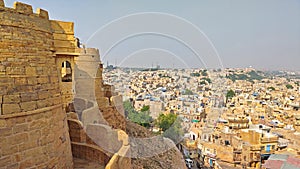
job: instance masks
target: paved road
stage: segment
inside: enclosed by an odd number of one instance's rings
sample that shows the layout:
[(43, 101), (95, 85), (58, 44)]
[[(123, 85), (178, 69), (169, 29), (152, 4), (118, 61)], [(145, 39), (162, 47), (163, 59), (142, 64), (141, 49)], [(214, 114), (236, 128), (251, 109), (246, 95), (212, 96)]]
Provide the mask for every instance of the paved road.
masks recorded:
[(192, 160), (194, 161), (194, 166), (190, 169), (210, 169), (206, 167), (205, 167), (199, 163), (198, 164), (200, 165), (197, 165), (197, 161), (196, 160)]
[(239, 166), (234, 167), (234, 165), (219, 161), (218, 163), (222, 168), (223, 169), (240, 169), (243, 167)]
[[(233, 165), (223, 162), (218, 162), (218, 163), (222, 168), (223, 169), (239, 169), (243, 168), (241, 166), (239, 167), (234, 167)], [(197, 166), (196, 164), (197, 164), (196, 160), (192, 160), (194, 161), (194, 166), (190, 169), (212, 169), (209, 167), (204, 166), (199, 163), (200, 165)]]

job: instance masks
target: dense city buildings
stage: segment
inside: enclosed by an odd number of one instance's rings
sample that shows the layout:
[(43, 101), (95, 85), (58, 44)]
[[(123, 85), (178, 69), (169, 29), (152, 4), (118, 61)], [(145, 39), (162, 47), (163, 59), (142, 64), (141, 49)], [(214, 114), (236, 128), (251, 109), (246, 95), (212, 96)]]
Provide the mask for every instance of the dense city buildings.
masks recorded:
[[(117, 26), (116, 32), (111, 28), (106, 31), (105, 26), (97, 30), (92, 36), (100, 32), (105, 42), (109, 39), (117, 40), (112, 44), (101, 44), (105, 47), (112, 45), (107, 51), (103, 52), (96, 48), (88, 48), (76, 35), (73, 22), (60, 21), (51, 19), (47, 11), (39, 8), (34, 13), (32, 5), (16, 2), (10, 7), (0, 0), (0, 169), (88, 169), (92, 168), (109, 169), (163, 169), (208, 168), (225, 169), (248, 168), (281, 169), (300, 169), (300, 71), (264, 71), (255, 69), (251, 66), (246, 68), (223, 68), (223, 64), (216, 49), (204, 33), (193, 24), (179, 17), (167, 14), (148, 12), (145, 20), (141, 15), (129, 15), (140, 19), (131, 24), (123, 17), (110, 23)], [(148, 31), (150, 25), (161, 25), (147, 20), (162, 19), (168, 15), (169, 22), (180, 21), (180, 28), (191, 25), (201, 36), (196, 44), (207, 52), (206, 60), (213, 59), (211, 54), (216, 55), (221, 68), (199, 68), (208, 67), (202, 58), (187, 59), (184, 69), (171, 63), (165, 69), (158, 65), (154, 68), (137, 68), (115, 67), (109, 64), (105, 67), (102, 62), (109, 61), (105, 57), (116, 45), (133, 37), (153, 35), (174, 40), (187, 48), (198, 57), (201, 57), (192, 47), (175, 36), (166, 34), (169, 31), (155, 32)], [(133, 32), (129, 36), (114, 38), (111, 34), (127, 29), (131, 31), (132, 26), (147, 26), (147, 31)], [(178, 36), (185, 33), (189, 40), (198, 34), (185, 27)], [(73, 15), (78, 14), (78, 7), (63, 11)], [(123, 59), (122, 64), (131, 57), (147, 48), (134, 52)], [(149, 49), (171, 53), (166, 50), (157, 48)], [(189, 69), (188, 62), (201, 61), (192, 65)], [(164, 29), (173, 31), (174, 25)], [(190, 55), (182, 51), (182, 55), (186, 57)], [(176, 48), (168, 42), (167, 47)], [(105, 39), (103, 34), (111, 36)], [(161, 55), (153, 55), (158, 57), (162, 61)], [(185, 62), (178, 56), (177, 60)], [(86, 11), (79, 13), (85, 15)], [(162, 45), (164, 40), (160, 38)]]
[[(85, 48), (74, 35), (74, 23), (49, 19), (48, 12), (39, 8), (35, 14), (31, 5), (15, 2), (13, 8), (6, 7), (3, 0), (0, 0), (0, 124), (0, 169), (17, 168), (21, 169), (34, 168), (79, 169), (86, 168), (95, 168), (118, 169), (140, 168), (149, 166), (160, 168), (167, 166), (185, 168), (184, 160), (174, 143), (161, 137), (157, 139), (155, 145), (167, 147), (164, 151), (159, 154), (153, 153), (149, 156), (139, 159), (143, 154), (137, 154), (140, 146), (128, 138), (134, 134), (137, 137), (152, 136), (149, 132), (142, 127), (128, 122), (124, 117), (124, 112), (122, 98), (118, 93), (114, 91), (114, 87), (103, 82), (102, 74), (103, 68), (100, 58), (99, 50), (94, 48)], [(156, 147), (150, 144), (149, 151)]]
[[(137, 111), (141, 110), (144, 106), (150, 106), (150, 114), (154, 120), (161, 114), (176, 114), (181, 120), (181, 124), (186, 134), (184, 138), (177, 145), (185, 157), (193, 159), (204, 166), (219, 168), (228, 165), (232, 167), (243, 168), (269, 168), (270, 162), (267, 162), (270, 156), (284, 154), (299, 162), (300, 152), (299, 140), (300, 100), (299, 72), (266, 72), (258, 71), (252, 68), (240, 69), (211, 70), (201, 69), (160, 69), (156, 70), (144, 69), (116, 68), (104, 70), (105, 81), (115, 85), (117, 91), (123, 95), (123, 100), (130, 100), (132, 104)], [(293, 163), (294, 167), (299, 167), (299, 163)], [(284, 76), (281, 74), (293, 74)]]

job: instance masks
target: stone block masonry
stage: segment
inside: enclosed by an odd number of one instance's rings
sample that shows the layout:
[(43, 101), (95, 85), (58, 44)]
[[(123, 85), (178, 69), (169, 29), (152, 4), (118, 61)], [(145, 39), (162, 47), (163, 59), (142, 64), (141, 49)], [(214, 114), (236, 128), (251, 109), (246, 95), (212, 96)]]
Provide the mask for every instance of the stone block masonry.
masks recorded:
[[(130, 150), (125, 131), (113, 129), (126, 129), (126, 121), (120, 97), (116, 96), (112, 86), (103, 84), (102, 76), (103, 66), (100, 60), (99, 51), (95, 49), (77, 48), (80, 46), (74, 36), (74, 23), (68, 22), (49, 20), (48, 12), (39, 8), (35, 14), (32, 10), (32, 6), (18, 2), (15, 3), (13, 8), (5, 7), (4, 1), (0, 0), (0, 169), (15, 168), (23, 169), (34, 168), (68, 169), (73, 168), (72, 153), (76, 157), (94, 161), (104, 165), (109, 164), (106, 168), (120, 168), (124, 169), (131, 168), (131, 160), (122, 156), (129, 156)], [(90, 120), (97, 125), (101, 125), (106, 128), (110, 125), (115, 134), (108, 134), (103, 137), (107, 143), (120, 143), (116, 146), (109, 144), (112, 149), (112, 153), (103, 150), (88, 136), (77, 117)], [(77, 111), (71, 115), (77, 119), (69, 119), (70, 133), (65, 110), (71, 110), (71, 104)], [(95, 136), (103, 136), (104, 131), (94, 130)], [(69, 70), (67, 81), (63, 78)], [(98, 121), (93, 120), (96, 115)], [(90, 87), (89, 93), (85, 90)], [(123, 140), (123, 144), (119, 141)]]
[(28, 112), (18, 116), (8, 115), (4, 115), (0, 116), (0, 167), (9, 168), (13, 166), (21, 169), (29, 168), (36, 165), (39, 168), (61, 168), (57, 166), (62, 166), (62, 168), (72, 168), (72, 162), (71, 149), (69, 139), (69, 135), (65, 115), (61, 110), (61, 106), (59, 105)]
[(29, 168), (33, 167), (40, 168), (73, 168), (70, 139), (69, 136), (66, 115), (62, 107), (61, 88), (58, 79), (58, 72), (53, 52), (54, 44), (54, 38), (51, 23), (48, 17), (48, 12), (42, 9), (38, 9), (36, 14), (32, 10), (32, 6), (17, 2), (14, 4), (14, 8), (6, 8), (3, 0), (0, 0), (0, 168)]

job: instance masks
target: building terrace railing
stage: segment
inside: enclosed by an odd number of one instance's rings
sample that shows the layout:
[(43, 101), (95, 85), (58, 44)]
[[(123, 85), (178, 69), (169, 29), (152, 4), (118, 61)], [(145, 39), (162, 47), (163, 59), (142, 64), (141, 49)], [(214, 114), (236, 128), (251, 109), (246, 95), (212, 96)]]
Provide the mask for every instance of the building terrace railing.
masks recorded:
[(234, 148), (233, 151), (233, 153), (242, 153), (242, 149), (236, 148)]
[(276, 137), (262, 137), (260, 141), (262, 142), (260, 143), (265, 143), (274, 142), (278, 142), (278, 138)]

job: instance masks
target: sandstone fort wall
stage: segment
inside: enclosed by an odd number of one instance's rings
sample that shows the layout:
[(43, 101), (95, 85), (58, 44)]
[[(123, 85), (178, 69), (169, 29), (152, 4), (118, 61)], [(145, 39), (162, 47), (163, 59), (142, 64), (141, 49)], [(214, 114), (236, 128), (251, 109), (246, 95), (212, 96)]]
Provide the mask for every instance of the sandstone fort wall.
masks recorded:
[(38, 168), (73, 168), (71, 149), (66, 116), (63, 110), (62, 104), (61, 91), (58, 73), (53, 51), (54, 40), (51, 25), (51, 23), (48, 18), (48, 12), (38, 8), (37, 13), (33, 13), (32, 6), (17, 2), (14, 4), (14, 8), (9, 8), (5, 7), (3, 0), (0, 0), (0, 100), (0, 168), (28, 168), (34, 166)]

